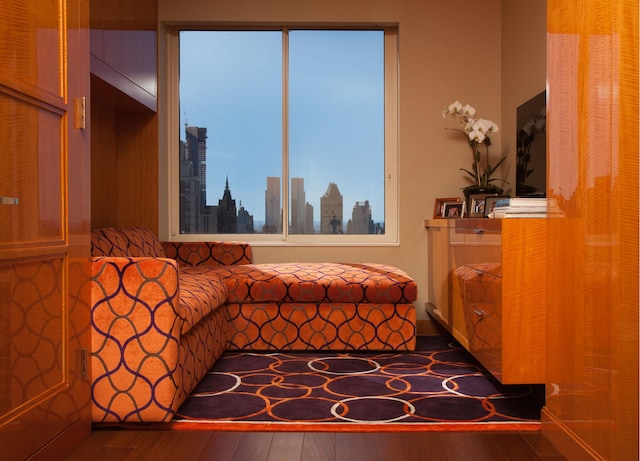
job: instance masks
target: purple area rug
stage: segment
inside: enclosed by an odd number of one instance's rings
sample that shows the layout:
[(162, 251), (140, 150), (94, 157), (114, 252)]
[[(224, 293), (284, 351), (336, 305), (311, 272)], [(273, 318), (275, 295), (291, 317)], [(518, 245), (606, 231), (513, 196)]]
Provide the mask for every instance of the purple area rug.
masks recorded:
[(544, 401), (544, 387), (540, 385), (502, 385), (486, 372), (470, 354), (448, 336), (419, 336), (416, 352), (280, 352), (276, 353), (228, 352), (223, 355), (180, 408), (171, 426), (176, 429), (239, 430), (350, 430), (354, 431), (435, 430), (539, 430), (540, 411)]

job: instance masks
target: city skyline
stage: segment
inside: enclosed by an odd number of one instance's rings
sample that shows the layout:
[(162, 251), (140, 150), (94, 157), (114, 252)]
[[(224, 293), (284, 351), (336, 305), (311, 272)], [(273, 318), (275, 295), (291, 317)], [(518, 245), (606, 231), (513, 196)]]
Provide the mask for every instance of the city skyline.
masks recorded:
[[(244, 206), (242, 197), (233, 198), (228, 176), (226, 176), (222, 197), (213, 203), (205, 197), (215, 194), (207, 184), (207, 127), (185, 126), (185, 141), (180, 141), (179, 155), (180, 195), (180, 233), (281, 233), (283, 229), (284, 212), (282, 195), (281, 178), (276, 176), (265, 177), (264, 202), (264, 215), (256, 215), (257, 211)], [(337, 184), (330, 181), (324, 194), (320, 198), (320, 207), (314, 206), (306, 200), (305, 178), (293, 177), (289, 191), (288, 214), (288, 232), (292, 234), (377, 234), (384, 233), (384, 222), (373, 223), (372, 208), (368, 200), (354, 202), (350, 218), (344, 209), (344, 198)]]
[[(329, 215), (330, 220), (334, 220), (336, 215), (341, 217), (338, 232), (328, 231), (323, 231), (322, 226), (321, 206), (317, 208), (310, 206), (310, 202), (304, 202), (305, 214), (301, 230), (299, 222), (294, 219), (293, 206), (291, 207), (289, 217), (289, 232), (295, 234), (309, 234), (309, 229), (313, 229), (313, 233), (322, 233), (326, 234), (335, 233), (361, 234), (378, 233), (384, 233), (384, 221), (375, 221), (372, 217), (372, 209), (367, 199), (363, 201), (357, 201), (352, 204), (341, 204), (341, 212)], [(239, 215), (241, 210), (251, 216), (255, 233), (282, 233), (282, 207), (278, 207), (276, 212), (270, 214), (279, 216), (275, 224), (271, 224), (267, 217), (270, 213), (265, 210), (265, 219), (256, 219), (254, 212), (246, 207), (242, 199), (234, 196), (231, 182), (227, 182), (222, 195), (211, 204), (205, 205), (210, 208), (219, 206), (227, 193), (236, 205)], [(267, 177), (265, 184), (276, 181), (280, 182), (280, 177)], [(313, 221), (309, 223), (308, 211), (310, 207), (313, 212)], [(268, 185), (265, 194), (265, 209), (268, 208)], [(329, 181), (328, 189), (335, 185), (339, 192), (339, 185)], [(374, 227), (365, 232), (365, 227), (370, 225)], [(264, 231), (263, 226), (271, 226), (270, 230)], [(305, 178), (290, 178), (294, 180), (302, 180)], [(353, 232), (349, 231), (350, 226), (354, 227)], [(210, 194), (215, 196), (215, 191)], [(369, 210), (368, 215), (365, 210)], [(326, 191), (323, 196), (327, 195)]]
[[(286, 172), (290, 178), (304, 178), (306, 199), (319, 213), (321, 198), (330, 182), (338, 184), (349, 209), (344, 211), (346, 217), (354, 204), (369, 201), (376, 222), (384, 221), (385, 204), (384, 97), (384, 33), (380, 31), (327, 31), (289, 30), (290, 49), (288, 103), (288, 137), (283, 137), (282, 31), (182, 31), (180, 35), (180, 131), (183, 136), (185, 126), (208, 127), (208, 137), (205, 153), (207, 194), (203, 198), (207, 205), (216, 205), (228, 177), (233, 193), (254, 216), (255, 221), (265, 221), (264, 190), (266, 177), (283, 177), (283, 158), (288, 162)], [(283, 145), (287, 142), (286, 158)]]

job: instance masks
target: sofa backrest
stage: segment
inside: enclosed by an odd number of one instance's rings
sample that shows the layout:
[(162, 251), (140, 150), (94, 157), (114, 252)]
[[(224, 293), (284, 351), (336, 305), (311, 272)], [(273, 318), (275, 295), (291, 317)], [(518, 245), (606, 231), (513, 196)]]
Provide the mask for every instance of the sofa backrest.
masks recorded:
[(104, 228), (91, 231), (91, 256), (134, 257), (167, 257), (163, 247), (157, 238), (150, 230), (145, 227), (137, 227), (115, 228)]

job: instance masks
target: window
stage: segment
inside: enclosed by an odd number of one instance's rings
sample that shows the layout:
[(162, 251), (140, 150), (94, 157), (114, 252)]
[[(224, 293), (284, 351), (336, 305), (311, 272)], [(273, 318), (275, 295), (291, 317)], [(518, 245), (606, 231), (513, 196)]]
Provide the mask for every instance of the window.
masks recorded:
[(397, 238), (396, 175), (396, 35), (393, 29), (318, 30), (302, 29), (255, 30), (193, 30), (177, 29), (173, 35), (178, 44), (173, 59), (179, 70), (174, 114), (169, 126), (176, 131), (178, 171), (170, 173), (179, 178), (174, 189), (179, 198), (171, 219), (174, 236), (209, 238), (202, 234), (243, 235), (242, 239), (254, 241), (317, 242), (395, 242)]

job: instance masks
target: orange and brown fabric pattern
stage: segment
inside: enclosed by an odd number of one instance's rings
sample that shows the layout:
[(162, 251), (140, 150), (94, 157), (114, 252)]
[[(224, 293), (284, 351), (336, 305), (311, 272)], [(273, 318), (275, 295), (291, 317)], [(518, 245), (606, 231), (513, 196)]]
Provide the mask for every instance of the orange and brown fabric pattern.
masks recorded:
[(229, 349), (258, 350), (414, 350), (416, 314), (413, 303), (417, 298), (417, 285), (413, 279), (397, 268), (380, 264), (326, 263), (291, 263), (287, 264), (263, 264), (211, 269), (202, 267), (184, 268), (184, 272), (202, 274), (214, 272), (225, 284), (229, 292), (227, 310), (229, 321)]
[(417, 285), (413, 279), (397, 268), (380, 264), (322, 263), (252, 264), (251, 246), (243, 242), (161, 243), (147, 228), (135, 227), (123, 229), (104, 229), (92, 231), (92, 418), (94, 422), (169, 421), (179, 406), (225, 350), (414, 350), (416, 341), (414, 301), (417, 297)]

